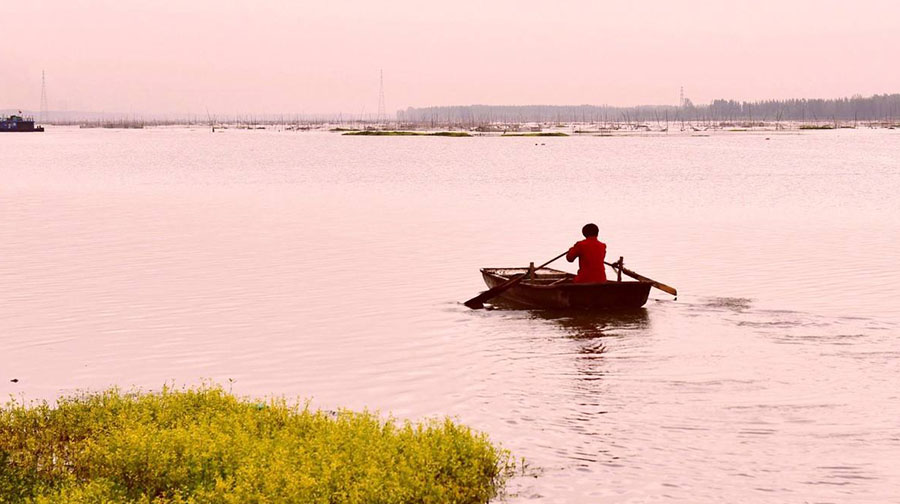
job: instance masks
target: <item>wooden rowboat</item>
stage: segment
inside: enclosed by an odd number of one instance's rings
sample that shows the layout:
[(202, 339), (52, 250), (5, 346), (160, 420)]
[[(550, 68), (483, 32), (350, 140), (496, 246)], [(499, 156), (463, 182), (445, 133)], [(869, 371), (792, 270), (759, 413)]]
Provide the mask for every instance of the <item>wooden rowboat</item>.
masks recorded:
[(544, 268), (532, 271), (528, 268), (482, 268), (481, 272), (485, 282), (489, 288), (494, 288), (519, 275), (528, 273), (528, 277), (499, 295), (499, 299), (518, 307), (529, 308), (562, 309), (591, 309), (595, 310), (640, 308), (646, 303), (652, 283), (640, 281), (611, 281), (600, 283), (572, 284), (574, 274), (549, 268)]

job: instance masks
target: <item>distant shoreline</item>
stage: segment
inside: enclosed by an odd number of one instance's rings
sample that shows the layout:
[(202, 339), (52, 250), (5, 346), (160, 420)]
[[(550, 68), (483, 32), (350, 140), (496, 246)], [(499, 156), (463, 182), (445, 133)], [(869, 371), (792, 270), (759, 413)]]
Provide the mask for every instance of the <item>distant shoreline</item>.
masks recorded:
[[(379, 124), (412, 125), (419, 129), (435, 129), (469, 128), (497, 124), (557, 123), (611, 124), (668, 123), (715, 123), (794, 122), (815, 124), (839, 122), (900, 124), (900, 93), (885, 93), (864, 97), (860, 95), (838, 98), (801, 98), (774, 100), (743, 101), (731, 99), (716, 99), (707, 104), (695, 104), (686, 96), (676, 105), (644, 105), (622, 106), (598, 105), (488, 105), (480, 104), (414, 107), (408, 107), (393, 114), (347, 114), (343, 113), (301, 114), (292, 112), (276, 113), (217, 113), (210, 111), (202, 113), (106, 113), (86, 111), (24, 110), (24, 114), (36, 117), (41, 124), (62, 125), (97, 125), (113, 123), (139, 125), (249, 124), (256, 125), (316, 125)], [(11, 114), (23, 111), (9, 108), (0, 110), (0, 114)]]
[(76, 129), (163, 129), (170, 128), (203, 129), (216, 133), (228, 131), (314, 132), (350, 136), (407, 137), (452, 137), (456, 138), (485, 137), (575, 137), (598, 136), (602, 137), (703, 136), (717, 134), (758, 133), (763, 134), (825, 132), (862, 129), (883, 130), (900, 130), (900, 119), (896, 122), (857, 122), (849, 121), (789, 122), (785, 121), (721, 122), (716, 123), (692, 122), (661, 124), (644, 122), (580, 123), (542, 123), (510, 124), (498, 123), (473, 127), (453, 127), (436, 129), (392, 123), (379, 124), (361, 123), (346, 124), (218, 123), (214, 124), (194, 123), (132, 123), (119, 121), (106, 123), (51, 125), (47, 126), (48, 131), (58, 128)]

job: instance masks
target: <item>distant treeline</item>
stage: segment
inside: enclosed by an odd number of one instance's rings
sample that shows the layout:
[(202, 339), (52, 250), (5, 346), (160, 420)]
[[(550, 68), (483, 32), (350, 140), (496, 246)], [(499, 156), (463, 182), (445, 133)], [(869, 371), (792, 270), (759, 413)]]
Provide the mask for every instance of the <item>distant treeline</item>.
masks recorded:
[(556, 122), (617, 122), (704, 121), (728, 121), (733, 122), (752, 121), (892, 121), (900, 119), (900, 94), (885, 94), (868, 97), (854, 96), (850, 98), (769, 100), (752, 102), (718, 99), (707, 105), (694, 105), (687, 98), (683, 106), (651, 105), (625, 107), (588, 105), (568, 106), (541, 105), (509, 106), (474, 105), (415, 108), (411, 107), (397, 113), (399, 122), (426, 124), (447, 124), (474, 125), (495, 123)]

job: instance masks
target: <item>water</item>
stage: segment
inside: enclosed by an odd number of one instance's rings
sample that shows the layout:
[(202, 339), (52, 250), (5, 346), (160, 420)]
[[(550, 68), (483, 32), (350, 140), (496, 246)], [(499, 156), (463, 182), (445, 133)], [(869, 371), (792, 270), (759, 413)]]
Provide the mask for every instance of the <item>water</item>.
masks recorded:
[[(240, 394), (308, 397), (319, 407), (367, 408), (411, 419), (448, 415), (481, 430), (529, 462), (528, 475), (511, 482), (512, 502), (900, 502), (900, 319), (898, 254), (900, 250), (900, 132), (879, 130), (604, 138), (376, 138), (317, 133), (167, 129), (120, 131), (53, 128), (42, 134), (0, 136), (0, 395), (49, 400), (76, 390), (216, 381)], [(625, 256), (626, 266), (680, 289), (678, 301), (655, 290), (643, 312), (615, 316), (469, 310), (458, 304), (484, 288), (477, 268), (541, 263), (571, 246), (588, 220), (597, 222), (612, 257)]]

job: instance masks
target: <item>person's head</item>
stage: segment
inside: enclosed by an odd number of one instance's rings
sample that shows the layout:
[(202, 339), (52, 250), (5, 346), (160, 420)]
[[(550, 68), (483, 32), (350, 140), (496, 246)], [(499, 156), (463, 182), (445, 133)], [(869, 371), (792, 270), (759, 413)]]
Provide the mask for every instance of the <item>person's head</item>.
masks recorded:
[(588, 223), (582, 228), (582, 232), (583, 236), (587, 238), (592, 237), (597, 237), (599, 233), (599, 229), (597, 225), (592, 223)]

